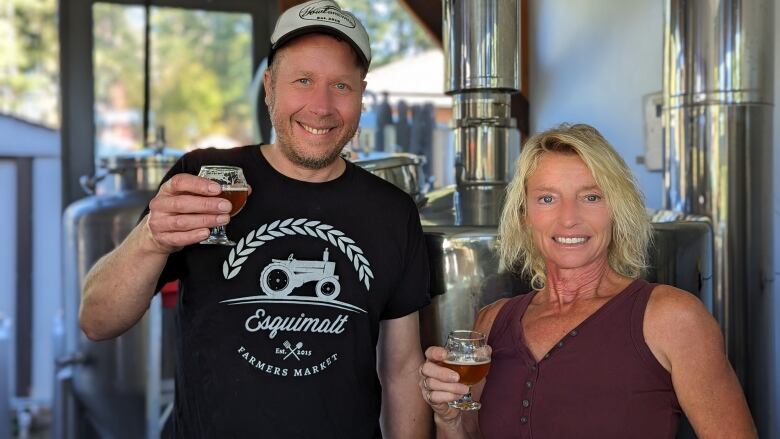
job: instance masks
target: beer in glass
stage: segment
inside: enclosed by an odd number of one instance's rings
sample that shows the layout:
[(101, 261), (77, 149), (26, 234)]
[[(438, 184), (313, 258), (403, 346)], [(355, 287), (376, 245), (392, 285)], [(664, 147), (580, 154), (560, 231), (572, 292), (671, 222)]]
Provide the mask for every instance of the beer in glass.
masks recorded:
[[(220, 184), (221, 193), (216, 196), (226, 199), (231, 202), (231, 210), (229, 214), (231, 217), (237, 214), (244, 206), (247, 200), (249, 187), (248, 186), (241, 168), (235, 166), (213, 165), (206, 165), (201, 167), (198, 176), (212, 180)], [(200, 244), (207, 244), (236, 246), (236, 244), (227, 237), (224, 226), (218, 226), (211, 229), (211, 233), (205, 240), (200, 242)]]
[[(457, 330), (451, 332), (448, 336), (445, 348), (447, 352), (446, 358), (442, 365), (458, 373), (460, 378), (459, 382), (466, 385), (470, 388), (485, 378), (489, 371), (491, 348), (487, 345), (485, 335), (475, 331)], [(470, 391), (459, 399), (448, 403), (452, 407), (462, 410), (478, 410), (481, 406), (480, 402), (472, 400)]]

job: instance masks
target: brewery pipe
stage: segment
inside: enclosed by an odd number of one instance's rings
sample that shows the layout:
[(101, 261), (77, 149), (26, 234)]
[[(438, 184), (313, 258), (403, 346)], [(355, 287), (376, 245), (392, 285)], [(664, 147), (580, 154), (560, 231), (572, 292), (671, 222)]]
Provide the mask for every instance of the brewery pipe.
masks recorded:
[(742, 382), (761, 437), (770, 437), (771, 409), (778, 406), (777, 369), (773, 355), (773, 308), (771, 300), (774, 279), (772, 267), (772, 177), (773, 47), (773, 0), (703, 0), (697, 1), (667, 0), (665, 4), (664, 39), (664, 208), (710, 217), (714, 231), (714, 313), (724, 331), (728, 356)]
[(426, 194), (427, 204), (420, 209), (432, 271), (431, 285), (432, 303), (421, 311), (421, 336), (423, 345), (442, 344), (448, 332), (454, 329), (470, 329), (479, 308), (498, 299), (529, 290), (518, 278), (500, 268), (496, 254), (497, 228), (506, 186), (512, 175), (514, 162), (520, 151), (520, 134), (510, 113), (510, 94), (518, 92), (520, 85), (519, 35), (520, 5), (518, 0), (498, 0), (468, 1), (445, 0), (443, 6), (443, 40), (445, 55), (445, 92), (453, 97), (453, 119), (451, 124), (455, 149), (455, 184)]

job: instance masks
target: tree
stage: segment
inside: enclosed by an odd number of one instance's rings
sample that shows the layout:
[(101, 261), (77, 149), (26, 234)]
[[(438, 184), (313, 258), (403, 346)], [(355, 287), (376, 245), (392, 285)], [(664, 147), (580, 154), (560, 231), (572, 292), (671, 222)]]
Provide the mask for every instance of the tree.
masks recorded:
[(0, 4), (0, 112), (12, 114), (25, 119), (54, 127), (59, 126), (58, 93), (59, 80), (58, 35), (56, 20), (56, 0), (3, 0)]
[[(250, 105), (246, 94), (252, 77), (251, 48), (251, 20), (244, 14), (222, 13), (153, 6), (150, 12), (150, 117), (149, 136), (153, 135), (155, 126), (165, 126), (168, 146), (186, 149), (201, 137), (220, 132), (242, 143), (251, 143)], [(143, 7), (112, 4), (97, 4), (94, 9), (96, 103), (98, 110), (98, 137), (105, 154), (115, 149), (139, 148), (142, 144), (143, 80), (145, 14)], [(101, 125), (101, 112), (108, 114), (137, 115), (123, 118), (124, 128)]]
[(361, 20), (370, 36), (372, 53), (372, 69), (397, 60), (431, 49), (434, 45), (430, 38), (415, 20), (403, 7), (398, 0), (340, 0), (340, 4), (343, 8), (352, 12)]
[(197, 138), (216, 133), (225, 134), (241, 143), (252, 142), (250, 106), (247, 93), (252, 77), (251, 46), (251, 20), (244, 14), (222, 13), (164, 8), (155, 8), (152, 17), (152, 62), (154, 74), (152, 107), (155, 111), (155, 123), (165, 125), (169, 140), (175, 146), (190, 146)]

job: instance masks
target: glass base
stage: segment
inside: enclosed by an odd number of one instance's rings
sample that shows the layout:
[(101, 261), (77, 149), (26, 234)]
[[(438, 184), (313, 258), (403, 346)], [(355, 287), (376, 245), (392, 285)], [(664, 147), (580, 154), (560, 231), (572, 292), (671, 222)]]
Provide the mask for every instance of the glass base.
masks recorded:
[(209, 236), (208, 238), (200, 242), (199, 244), (214, 245), (219, 245), (234, 246), (237, 244), (229, 239), (230, 238), (225, 237), (213, 236)]
[(456, 408), (460, 410), (466, 411), (479, 410), (481, 407), (481, 403), (477, 401), (470, 399), (466, 399), (462, 398), (457, 400), (448, 402), (450, 403), (447, 404), (451, 407)]
[(209, 236), (204, 240), (200, 242), (200, 244), (217, 245), (236, 246), (236, 243), (232, 241), (227, 237), (224, 226), (219, 226), (215, 228), (212, 228)]

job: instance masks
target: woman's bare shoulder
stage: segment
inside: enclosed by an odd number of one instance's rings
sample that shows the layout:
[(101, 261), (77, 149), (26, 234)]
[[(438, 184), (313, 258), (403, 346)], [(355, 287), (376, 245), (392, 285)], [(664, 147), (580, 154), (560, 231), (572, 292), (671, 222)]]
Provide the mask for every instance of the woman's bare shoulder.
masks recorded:
[(684, 353), (693, 342), (720, 352), (723, 348), (721, 331), (718, 324), (699, 298), (691, 293), (669, 285), (658, 285), (652, 292), (647, 305), (643, 327), (646, 341), (663, 365), (668, 366), (675, 355)]
[(669, 314), (676, 318), (687, 317), (692, 318), (711, 317), (711, 316), (702, 302), (697, 296), (689, 292), (670, 285), (662, 284), (658, 284), (653, 290), (650, 296), (647, 307), (646, 316), (662, 318)]
[(480, 309), (474, 325), (474, 330), (482, 333), (488, 335), (498, 314), (502, 308), (511, 298), (502, 298)]

